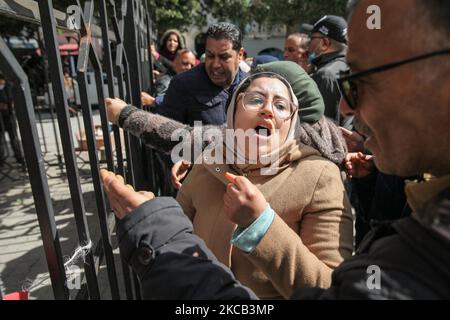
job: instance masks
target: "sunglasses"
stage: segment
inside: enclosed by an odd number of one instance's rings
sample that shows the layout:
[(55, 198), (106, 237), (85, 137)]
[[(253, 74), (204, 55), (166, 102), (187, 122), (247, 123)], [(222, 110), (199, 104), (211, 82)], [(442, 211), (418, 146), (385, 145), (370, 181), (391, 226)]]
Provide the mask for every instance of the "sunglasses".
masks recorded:
[(440, 55), (450, 54), (450, 48), (449, 48), (417, 56), (407, 59), (403, 60), (382, 65), (359, 72), (352, 74), (350, 70), (348, 70), (341, 72), (339, 77), (337, 80), (339, 90), (341, 94), (345, 101), (352, 110), (355, 110), (358, 104), (358, 88), (356, 80), (359, 78), (365, 77), (375, 73), (381, 72), (395, 68), (399, 66), (411, 63), (417, 61)]

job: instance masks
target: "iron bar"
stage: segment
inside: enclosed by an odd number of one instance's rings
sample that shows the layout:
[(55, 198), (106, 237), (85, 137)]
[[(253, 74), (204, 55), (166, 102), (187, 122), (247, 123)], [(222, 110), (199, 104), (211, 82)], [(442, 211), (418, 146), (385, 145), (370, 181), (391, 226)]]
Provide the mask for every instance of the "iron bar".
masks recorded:
[[(80, 246), (90, 242), (91, 240), (87, 223), (85, 207), (81, 189), (79, 176), (74, 149), (74, 145), (66, 95), (63, 83), (62, 64), (59, 52), (52, 8), (52, 0), (45, 0), (40, 2), (40, 13), (44, 34), (44, 38), (48, 52), (50, 72), (52, 79), (55, 105), (60, 106), (56, 109), (57, 113), (63, 148), (68, 179), (78, 236)], [(89, 251), (86, 256), (84, 267), (91, 298), (96, 299), (100, 298), (96, 273), (94, 267), (94, 259), (92, 251)]]
[(53, 208), (41, 150), (39, 146), (39, 140), (36, 126), (36, 122), (29, 84), (27, 76), (2, 38), (0, 36), (0, 68), (3, 72), (5, 76), (13, 85), (13, 94), (19, 127), (25, 152), (24, 153), (30, 180), (37, 215), (40, 229), (50, 277), (52, 284), (53, 292), (56, 299), (68, 299), (68, 290), (66, 286), (66, 278), (59, 237), (56, 226)]
[[(97, 93), (99, 97), (99, 104), (103, 98), (103, 85), (101, 77), (101, 68), (92, 46), (90, 30), (93, 14), (93, 5), (91, 1), (86, 1), (84, 10), (81, 14), (81, 34), (79, 46), (79, 55), (77, 68), (79, 72), (77, 76), (83, 113), (83, 117), (88, 148), (89, 158), (98, 212), (98, 216), (102, 238), (103, 245), (111, 291), (111, 295), (113, 299), (120, 299), (118, 287), (116, 271), (112, 249), (110, 234), (107, 222), (107, 212), (103, 189), (100, 178), (97, 151), (97, 143), (96, 143), (94, 126), (92, 118), (92, 111), (91, 106), (87, 92), (87, 82), (86, 75), (89, 62), (91, 62), (98, 77), (100, 74), (100, 81), (96, 78), (97, 89)], [(105, 122), (106, 115), (104, 112), (102, 122)]]

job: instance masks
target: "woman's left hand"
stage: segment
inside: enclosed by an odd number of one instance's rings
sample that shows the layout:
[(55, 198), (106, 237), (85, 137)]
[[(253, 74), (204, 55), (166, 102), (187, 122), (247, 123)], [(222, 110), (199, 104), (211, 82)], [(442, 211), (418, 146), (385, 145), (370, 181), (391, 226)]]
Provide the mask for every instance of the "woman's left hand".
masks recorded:
[(123, 108), (125, 108), (128, 104), (124, 101), (118, 98), (106, 98), (105, 100), (107, 115), (109, 121), (115, 124), (117, 124), (119, 116)]
[(231, 221), (241, 227), (245, 228), (252, 224), (262, 213), (267, 208), (267, 202), (265, 198), (258, 188), (254, 185), (246, 178), (242, 176), (236, 176), (227, 172), (225, 175), (230, 182), (227, 186), (226, 192), (224, 195), (224, 209), (225, 213)]

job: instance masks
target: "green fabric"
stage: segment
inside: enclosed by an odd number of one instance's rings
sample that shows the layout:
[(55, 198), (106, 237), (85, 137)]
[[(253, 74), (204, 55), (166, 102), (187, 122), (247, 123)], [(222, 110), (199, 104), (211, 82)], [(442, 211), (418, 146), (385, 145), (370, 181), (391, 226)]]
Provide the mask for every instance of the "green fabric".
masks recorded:
[(277, 61), (275, 62), (271, 62), (266, 64), (258, 65), (254, 72), (268, 71), (276, 73), (284, 77), (291, 85), (294, 93), (297, 97), (299, 104), (299, 112), (300, 120), (309, 123), (314, 123), (320, 120), (324, 114), (325, 106), (319, 90), (314, 80), (304, 71), (302, 67), (295, 63), (290, 61)]

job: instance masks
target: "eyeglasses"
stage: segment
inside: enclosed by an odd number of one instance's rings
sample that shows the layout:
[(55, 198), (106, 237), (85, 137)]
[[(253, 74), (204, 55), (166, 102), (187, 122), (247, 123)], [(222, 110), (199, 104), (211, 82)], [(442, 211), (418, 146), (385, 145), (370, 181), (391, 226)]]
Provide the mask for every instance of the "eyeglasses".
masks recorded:
[(345, 71), (340, 73), (340, 77), (337, 79), (338, 87), (342, 96), (345, 100), (348, 105), (351, 109), (355, 110), (358, 104), (358, 89), (356, 79), (380, 72), (395, 68), (399, 66), (411, 63), (417, 61), (440, 55), (450, 54), (450, 49), (445, 49), (413, 57), (408, 59), (390, 63), (382, 65), (359, 72), (352, 74), (350, 70)]
[[(274, 98), (271, 103), (273, 112), (275, 117), (283, 121), (287, 120), (292, 116), (295, 111), (295, 107), (289, 100), (282, 98)], [(253, 92), (239, 93), (243, 100), (243, 106), (246, 111), (258, 111), (263, 109), (265, 105), (267, 100), (265, 96), (259, 93)]]

